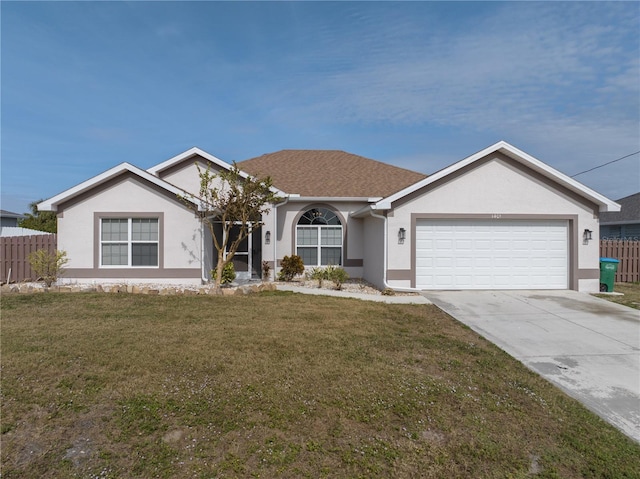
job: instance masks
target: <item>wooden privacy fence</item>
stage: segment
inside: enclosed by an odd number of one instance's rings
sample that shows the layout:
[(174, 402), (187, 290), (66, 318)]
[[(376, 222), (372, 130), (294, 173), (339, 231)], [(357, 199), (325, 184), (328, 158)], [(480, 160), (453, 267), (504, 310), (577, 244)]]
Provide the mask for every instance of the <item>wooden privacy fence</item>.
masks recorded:
[(37, 279), (32, 271), (28, 261), (28, 257), (31, 252), (41, 249), (45, 249), (53, 253), (56, 251), (57, 239), (57, 235), (54, 234), (44, 235), (5, 237), (0, 238), (0, 282), (7, 282), (34, 281)]
[(616, 282), (636, 282), (640, 281), (640, 241), (620, 240), (600, 240), (600, 256), (605, 257), (619, 259), (619, 263), (615, 279)]

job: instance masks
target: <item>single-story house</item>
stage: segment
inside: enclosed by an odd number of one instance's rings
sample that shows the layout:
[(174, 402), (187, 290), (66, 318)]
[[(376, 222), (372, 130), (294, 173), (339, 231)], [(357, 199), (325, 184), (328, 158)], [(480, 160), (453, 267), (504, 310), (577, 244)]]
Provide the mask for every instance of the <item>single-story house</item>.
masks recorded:
[(640, 192), (615, 201), (621, 205), (621, 210), (617, 212), (605, 212), (600, 215), (600, 235), (601, 239), (623, 239), (636, 241), (640, 241)]
[(0, 227), (18, 227), (18, 222), (26, 217), (21, 214), (15, 213), (5, 210), (0, 210)]
[[(285, 255), (299, 254), (308, 268), (330, 264), (343, 266), (351, 277), (360, 277), (382, 288), (409, 289), (570, 289), (588, 292), (599, 292), (599, 214), (619, 210), (619, 205), (513, 146), (501, 141), (429, 176), (341, 151), (286, 150), (243, 161), (236, 166), (247, 175), (271, 177), (281, 199), (263, 218), (264, 225), (244, 242), (233, 261), (240, 278), (260, 277), (263, 260), (276, 268)], [(196, 164), (219, 171), (231, 165), (195, 147), (146, 170), (124, 162), (37, 205), (39, 209), (58, 213), (58, 247), (68, 253), (66, 282), (151, 282), (198, 283), (209, 281), (215, 255), (211, 236), (198, 215), (181, 198), (187, 193), (198, 194), (199, 182)]]

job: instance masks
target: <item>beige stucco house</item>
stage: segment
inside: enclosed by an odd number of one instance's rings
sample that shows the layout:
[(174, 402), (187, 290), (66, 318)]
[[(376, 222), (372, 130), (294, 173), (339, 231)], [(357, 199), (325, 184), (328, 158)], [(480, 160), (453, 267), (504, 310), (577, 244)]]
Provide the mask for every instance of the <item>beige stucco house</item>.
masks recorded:
[[(299, 254), (307, 266), (342, 265), (352, 277), (361, 277), (382, 288), (409, 289), (564, 289), (599, 292), (599, 214), (618, 210), (621, 206), (509, 144), (502, 141), (429, 176), (340, 151), (312, 150), (285, 150), (237, 163), (244, 175), (270, 176), (282, 200), (263, 217), (264, 225), (245, 242), (233, 261), (240, 278), (259, 278), (263, 260), (276, 267), (285, 255)], [(125, 162), (41, 203), (38, 209), (58, 212), (58, 248), (67, 251), (69, 259), (65, 282), (138, 282), (199, 283), (208, 281), (215, 255), (211, 236), (193, 209), (180, 198), (200, 190), (196, 164), (216, 170), (229, 169), (231, 165), (195, 147), (145, 171)]]

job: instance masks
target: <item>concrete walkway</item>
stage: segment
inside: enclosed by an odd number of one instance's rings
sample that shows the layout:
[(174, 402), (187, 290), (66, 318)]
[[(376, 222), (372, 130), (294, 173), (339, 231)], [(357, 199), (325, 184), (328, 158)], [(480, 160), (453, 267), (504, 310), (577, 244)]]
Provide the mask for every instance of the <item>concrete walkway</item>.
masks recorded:
[(569, 291), (446, 291), (422, 293), (430, 300), (446, 312), (489, 340), (582, 403), (591, 410), (632, 438), (640, 443), (640, 312), (636, 310), (585, 294)]
[(432, 304), (424, 295), (397, 295), (391, 296), (342, 291), (316, 288), (309, 288), (305, 287), (279, 284), (276, 288), (280, 291), (290, 291), (304, 294), (329, 296), (358, 299), (368, 301), (380, 302), (392, 304)]

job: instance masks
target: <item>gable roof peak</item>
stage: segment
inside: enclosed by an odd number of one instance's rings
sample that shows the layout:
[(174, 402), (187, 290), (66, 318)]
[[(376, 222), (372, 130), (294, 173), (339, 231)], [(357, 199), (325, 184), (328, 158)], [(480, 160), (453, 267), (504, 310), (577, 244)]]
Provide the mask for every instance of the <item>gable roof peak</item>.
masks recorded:
[(222, 168), (229, 170), (232, 168), (232, 165), (195, 146), (159, 164), (147, 169), (146, 171), (154, 175), (158, 176), (165, 170), (184, 161), (196, 156), (199, 156), (212, 163)]
[(128, 172), (137, 177), (156, 185), (169, 192), (177, 197), (184, 196), (185, 192), (179, 188), (161, 179), (154, 175), (127, 162), (123, 162), (55, 196), (43, 201), (37, 205), (38, 211), (57, 211), (59, 205), (95, 187), (121, 175)]
[(555, 169), (549, 165), (526, 153), (505, 141), (502, 140), (467, 157), (392, 195), (380, 201), (375, 205), (375, 209), (390, 209), (393, 202), (438, 180), (448, 177), (459, 170), (497, 152), (501, 153), (537, 172), (598, 205), (600, 212), (615, 211), (620, 211), (620, 205)]

